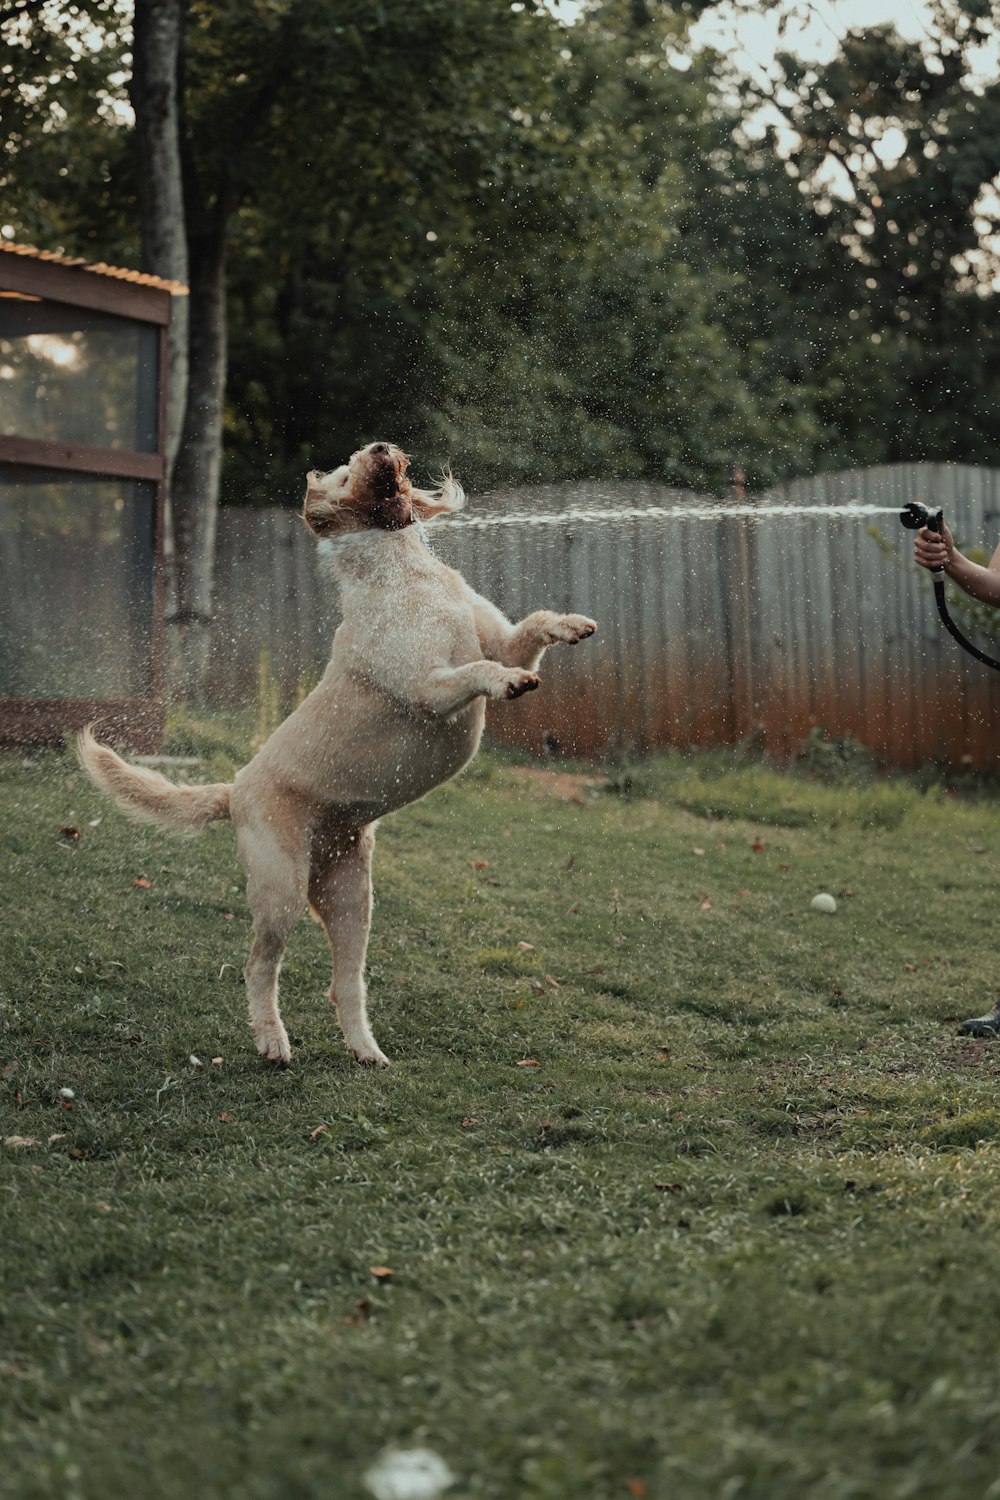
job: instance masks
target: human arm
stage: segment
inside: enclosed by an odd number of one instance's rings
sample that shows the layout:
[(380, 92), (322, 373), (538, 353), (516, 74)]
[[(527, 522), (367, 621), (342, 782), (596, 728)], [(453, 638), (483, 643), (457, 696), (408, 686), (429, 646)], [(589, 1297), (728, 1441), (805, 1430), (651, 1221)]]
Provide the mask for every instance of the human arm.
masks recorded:
[(942, 521), (941, 534), (922, 527), (915, 535), (914, 558), (919, 565), (928, 569), (943, 568), (947, 576), (973, 598), (993, 606), (1000, 606), (1000, 545), (994, 552), (988, 565), (984, 566), (973, 562), (964, 556), (955, 545), (954, 538), (946, 523)]

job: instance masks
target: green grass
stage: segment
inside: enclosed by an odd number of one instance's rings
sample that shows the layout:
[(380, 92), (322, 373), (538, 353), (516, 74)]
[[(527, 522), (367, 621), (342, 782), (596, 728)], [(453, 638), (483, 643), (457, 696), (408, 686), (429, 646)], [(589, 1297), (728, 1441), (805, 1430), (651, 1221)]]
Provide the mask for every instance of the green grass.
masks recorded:
[[(815, 782), (736, 758), (664, 756), (573, 802), (493, 758), (380, 828), (370, 981), (375, 1032), (395, 1066), (373, 1074), (349, 1060), (324, 999), (328, 956), (318, 927), (302, 922), (283, 971), (283, 1010), (297, 1053), (284, 1072), (254, 1055), (241, 985), (249, 918), (229, 827), (189, 839), (131, 824), (90, 790), (69, 757), (0, 758), (4, 925), (0, 948), (0, 1135), (39, 1142), (0, 1148), (2, 1323), (0, 1354), (0, 1493), (21, 1499), (334, 1500), (366, 1495), (363, 1476), (385, 1447), (431, 1447), (457, 1475), (451, 1495), (509, 1500), (611, 1500), (615, 1497), (867, 1500), (1000, 1495), (1000, 1046), (958, 1039), (953, 1019), (987, 1008), (996, 993), (998, 803), (858, 771)], [(204, 753), (213, 775), (242, 749), (237, 727), (185, 723), (171, 748)], [(835, 917), (809, 909), (820, 889), (840, 898)]]

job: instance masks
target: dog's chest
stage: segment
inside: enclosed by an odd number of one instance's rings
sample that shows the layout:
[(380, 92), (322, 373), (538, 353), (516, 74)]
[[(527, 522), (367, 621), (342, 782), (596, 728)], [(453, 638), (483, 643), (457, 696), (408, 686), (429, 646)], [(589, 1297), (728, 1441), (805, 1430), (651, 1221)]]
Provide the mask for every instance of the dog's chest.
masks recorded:
[(374, 654), (386, 662), (394, 658), (400, 662), (446, 662), (453, 665), (482, 658), (472, 605), (460, 577), (425, 550), (414, 561), (405, 557), (380, 559), (382, 565), (347, 581), (341, 592), (345, 634), (368, 659)]

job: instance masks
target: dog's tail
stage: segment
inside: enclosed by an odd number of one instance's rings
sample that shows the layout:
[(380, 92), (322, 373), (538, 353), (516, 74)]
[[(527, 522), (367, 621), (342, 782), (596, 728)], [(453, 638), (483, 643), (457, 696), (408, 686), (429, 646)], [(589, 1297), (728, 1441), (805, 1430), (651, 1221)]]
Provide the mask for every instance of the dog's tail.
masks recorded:
[(201, 831), (209, 822), (230, 819), (230, 785), (223, 783), (195, 786), (176, 785), (155, 771), (127, 763), (110, 748), (98, 742), (89, 725), (77, 736), (77, 748), (81, 763), (97, 787), (133, 817), (192, 832)]

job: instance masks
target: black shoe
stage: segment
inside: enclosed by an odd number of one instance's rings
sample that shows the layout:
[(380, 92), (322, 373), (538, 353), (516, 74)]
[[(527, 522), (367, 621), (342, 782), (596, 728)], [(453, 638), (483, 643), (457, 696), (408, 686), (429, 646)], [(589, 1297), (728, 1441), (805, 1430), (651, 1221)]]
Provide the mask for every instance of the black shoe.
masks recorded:
[(1000, 1002), (998, 1002), (990, 1012), (982, 1016), (967, 1020), (960, 1025), (958, 1034), (978, 1038), (994, 1038), (1000, 1036)]

